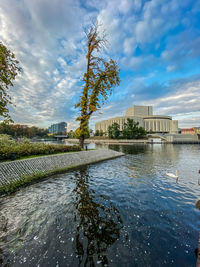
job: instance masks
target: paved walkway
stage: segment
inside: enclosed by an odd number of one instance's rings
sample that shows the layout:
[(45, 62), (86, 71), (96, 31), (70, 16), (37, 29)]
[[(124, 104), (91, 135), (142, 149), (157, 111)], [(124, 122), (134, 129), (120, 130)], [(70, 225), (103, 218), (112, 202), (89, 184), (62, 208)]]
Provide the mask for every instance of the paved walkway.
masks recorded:
[(38, 172), (47, 172), (52, 171), (56, 169), (57, 170), (65, 168), (72, 168), (80, 165), (84, 165), (89, 164), (108, 159), (110, 159), (124, 155), (123, 153), (117, 152), (112, 150), (102, 149), (94, 150), (77, 152), (60, 154), (39, 157), (21, 160), (12, 161), (10, 162), (0, 163), (0, 185), (2, 184), (9, 183), (10, 180), (17, 180), (23, 176), (26, 175), (36, 174)]

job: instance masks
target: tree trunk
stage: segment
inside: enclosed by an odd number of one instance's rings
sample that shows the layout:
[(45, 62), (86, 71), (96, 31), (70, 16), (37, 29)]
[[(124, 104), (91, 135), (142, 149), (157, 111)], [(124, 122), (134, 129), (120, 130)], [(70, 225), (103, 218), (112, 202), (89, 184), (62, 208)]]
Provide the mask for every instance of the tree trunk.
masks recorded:
[(84, 148), (84, 135), (81, 135), (79, 138), (79, 144), (82, 149)]

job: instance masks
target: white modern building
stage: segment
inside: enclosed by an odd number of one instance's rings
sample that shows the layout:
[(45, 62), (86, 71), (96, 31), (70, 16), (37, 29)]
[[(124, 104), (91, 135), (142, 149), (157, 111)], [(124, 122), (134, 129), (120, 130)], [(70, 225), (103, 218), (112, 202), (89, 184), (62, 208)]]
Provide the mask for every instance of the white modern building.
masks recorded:
[(61, 123), (53, 124), (48, 128), (49, 132), (49, 133), (54, 134), (59, 133), (66, 134), (67, 130), (67, 123), (65, 122), (59, 122)]
[(122, 130), (124, 126), (124, 124), (127, 120), (127, 118), (133, 119), (135, 122), (139, 122), (139, 126), (143, 127), (149, 133), (176, 134), (178, 133), (178, 121), (176, 120), (172, 120), (172, 116), (158, 115), (153, 115), (153, 107), (151, 106), (132, 106), (126, 110), (125, 116), (112, 118), (98, 122), (95, 125), (95, 131), (99, 130), (100, 131), (101, 130), (106, 134), (108, 130), (108, 126), (109, 126), (116, 122), (120, 125), (120, 130)]

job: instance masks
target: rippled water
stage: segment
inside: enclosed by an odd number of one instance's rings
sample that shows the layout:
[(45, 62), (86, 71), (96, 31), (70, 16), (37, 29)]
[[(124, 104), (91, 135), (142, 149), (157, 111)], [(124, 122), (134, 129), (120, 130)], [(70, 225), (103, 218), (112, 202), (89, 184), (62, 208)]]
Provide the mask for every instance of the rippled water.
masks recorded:
[[(200, 167), (200, 147), (196, 145), (137, 145), (133, 146), (110, 146), (110, 148), (125, 152), (126, 156), (92, 165), (63, 174), (54, 176), (49, 179), (22, 189), (13, 195), (1, 198), (0, 213), (0, 265), (5, 266), (117, 266), (194, 266), (196, 261), (194, 251), (198, 241), (198, 232), (200, 211), (195, 209), (195, 200), (200, 197), (199, 191), (200, 187), (197, 182), (199, 177), (198, 171)], [(172, 178), (166, 176), (166, 172), (174, 172), (179, 169), (179, 179), (178, 183)]]

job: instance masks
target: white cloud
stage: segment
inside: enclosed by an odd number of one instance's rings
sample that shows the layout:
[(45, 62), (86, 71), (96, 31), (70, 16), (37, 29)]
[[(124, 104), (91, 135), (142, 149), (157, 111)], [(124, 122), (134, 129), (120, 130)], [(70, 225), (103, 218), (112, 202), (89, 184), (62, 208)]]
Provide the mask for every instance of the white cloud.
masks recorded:
[[(186, 81), (179, 80), (175, 81), (170, 84), (171, 89), (169, 93), (162, 97), (155, 97), (150, 100), (148, 94), (141, 99), (140, 89), (137, 93), (130, 95), (134, 92), (137, 92), (137, 87), (141, 88), (144, 84), (147, 78), (148, 77), (139, 77), (132, 80), (134, 90), (130, 87), (125, 90), (125, 94), (119, 99), (114, 99), (102, 108), (103, 114), (94, 114), (98, 117), (94, 117), (94, 121), (99, 121), (113, 117), (124, 116), (125, 110), (129, 107), (133, 105), (152, 105), (154, 114), (163, 115), (167, 115), (171, 116), (179, 121), (179, 127), (200, 127), (200, 111), (199, 107), (200, 99), (200, 79), (193, 81)], [(150, 87), (146, 87), (146, 91), (150, 90)]]
[(136, 38), (131, 37), (133, 38), (126, 38), (124, 41), (124, 45), (123, 43), (124, 49), (124, 53), (127, 55), (131, 55), (136, 48), (137, 46), (135, 39)]
[[(140, 68), (144, 72), (152, 73), (155, 66), (162, 64), (169, 74), (183, 65), (184, 51), (189, 55), (184, 58), (199, 56), (199, 50), (200, 38), (189, 38), (190, 29), (166, 41), (166, 50), (162, 53), (161, 58), (156, 57), (149, 50), (150, 45), (155, 43), (156, 49), (161, 49), (160, 39), (170, 30), (172, 30), (180, 23), (190, 28), (192, 21), (186, 22), (187, 15), (183, 17), (181, 13), (182, 7), (187, 7), (187, 1), (161, 0), (146, 1), (136, 0), (106, 0), (102, 1), (57, 0), (52, 1), (46, 0), (1, 0), (0, 11), (0, 38), (16, 55), (23, 69), (23, 75), (18, 76), (14, 88), (10, 89), (13, 101), (17, 107), (11, 107), (11, 114), (16, 122), (27, 123), (31, 121), (33, 124), (42, 126), (52, 122), (64, 120), (73, 123), (77, 114), (73, 107), (77, 101), (81, 90), (81, 78), (86, 69), (85, 49), (86, 45), (84, 37), (83, 26), (88, 26), (92, 18), (97, 18), (102, 24), (107, 33), (108, 43), (108, 48), (105, 54), (117, 60), (123, 73), (127, 70), (133, 73), (129, 75), (138, 75)], [(115, 90), (115, 95), (111, 97), (109, 102), (104, 108), (107, 113), (101, 116), (119, 115), (134, 101), (141, 101), (140, 97), (145, 97), (145, 81), (135, 77), (134, 84), (131, 79), (126, 77), (119, 90)], [(194, 88), (189, 91), (189, 87), (179, 88), (179, 99), (175, 92), (170, 99), (161, 98), (159, 103), (155, 101), (157, 108), (175, 115), (186, 106), (188, 111), (195, 112), (199, 98), (198, 93), (194, 94)], [(127, 93), (135, 98), (129, 98), (127, 102), (121, 104), (119, 109), (119, 102), (127, 97)], [(141, 54), (136, 55), (137, 47)], [(194, 7), (192, 12), (198, 12)], [(177, 102), (178, 108), (174, 107)]]
[(14, 88), (10, 88), (13, 101), (16, 106), (11, 108), (11, 114), (14, 120), (22, 123), (33, 122), (37, 125), (41, 125), (48, 121), (67, 120), (67, 114), (62, 114), (63, 110), (64, 112), (70, 114), (67, 110), (69, 108), (68, 101), (75, 95), (77, 88), (76, 84), (80, 77), (80, 72), (82, 72), (84, 57), (83, 51), (79, 48), (78, 58), (73, 60), (70, 65), (67, 65), (66, 59), (71, 62), (76, 41), (78, 44), (85, 34), (83, 33), (84, 17), (85, 11), (81, 8), (78, 1), (65, 0), (50, 2), (46, 0), (39, 1), (35, 0), (31, 1), (18, 1), (4, 0), (1, 2), (0, 15), (0, 24), (2, 29), (0, 35), (1, 39), (15, 54), (23, 70), (23, 74), (17, 78)]
[(173, 65), (168, 65), (170, 66), (167, 66), (166, 70), (167, 72), (171, 72), (175, 70), (177, 68)]
[[(167, 115), (171, 115), (174, 119), (178, 119), (181, 123), (181, 127), (186, 127), (193, 124), (193, 126), (200, 126), (200, 111), (199, 107), (200, 97), (200, 80), (191, 82), (179, 83), (174, 88), (174, 94), (173, 92), (168, 95), (155, 99), (150, 100), (152, 101), (144, 101), (143, 104), (148, 105), (153, 105), (156, 114)], [(190, 123), (187, 122), (190, 121)]]

